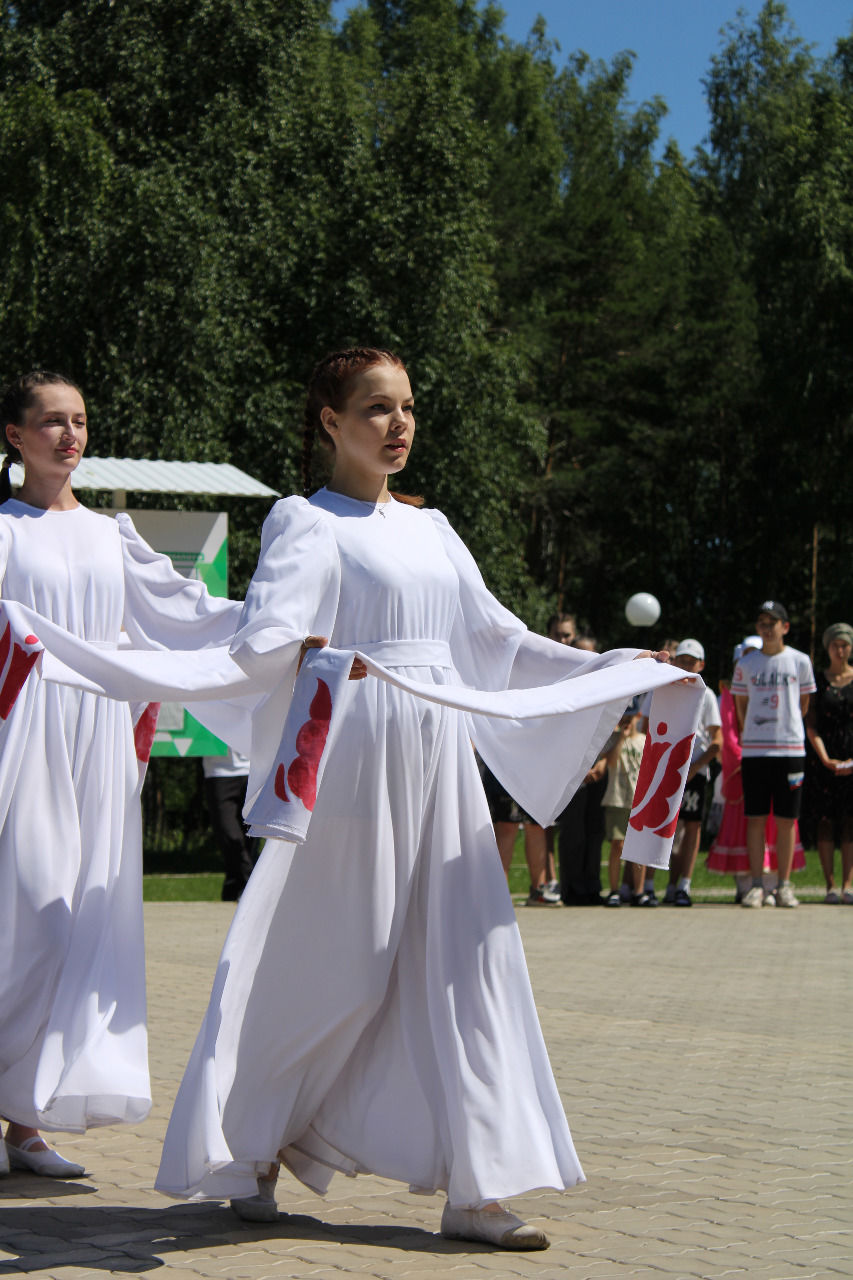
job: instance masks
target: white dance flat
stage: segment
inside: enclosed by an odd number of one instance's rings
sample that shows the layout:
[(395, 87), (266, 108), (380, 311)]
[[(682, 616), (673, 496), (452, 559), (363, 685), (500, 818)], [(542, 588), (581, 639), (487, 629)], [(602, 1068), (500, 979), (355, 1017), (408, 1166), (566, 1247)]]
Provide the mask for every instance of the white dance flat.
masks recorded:
[(0, 1176), (6, 1176), (10, 1171), (10, 1166), (5, 1144), (4, 1140), (0, 1136)]
[(511, 1250), (539, 1250), (548, 1248), (551, 1242), (542, 1230), (529, 1225), (508, 1210), (494, 1211), (453, 1208), (447, 1203), (443, 1211), (440, 1230), (446, 1238), (480, 1241)]
[(33, 1150), (32, 1146), (43, 1141), (38, 1137), (30, 1137), (18, 1148), (7, 1141), (5, 1145), (10, 1167), (19, 1170), (26, 1170), (41, 1176), (62, 1179), (70, 1179), (84, 1177), (86, 1173), (85, 1167), (63, 1158), (55, 1149)]
[(275, 1179), (258, 1179), (258, 1192), (255, 1196), (235, 1199), (230, 1199), (230, 1206), (237, 1216), (246, 1221), (255, 1222), (276, 1222), (280, 1218), (275, 1198)]

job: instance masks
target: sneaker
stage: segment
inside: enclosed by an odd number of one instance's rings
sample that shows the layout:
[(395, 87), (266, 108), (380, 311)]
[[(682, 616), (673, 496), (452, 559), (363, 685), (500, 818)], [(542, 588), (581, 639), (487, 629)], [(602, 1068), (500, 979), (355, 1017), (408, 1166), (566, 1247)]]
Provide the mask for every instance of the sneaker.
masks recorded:
[(558, 905), (561, 901), (559, 893), (554, 893), (545, 885), (535, 889), (531, 888), (526, 905), (529, 906), (537, 906), (541, 905), (545, 906)]
[(551, 880), (546, 883), (544, 887), (547, 891), (559, 897), (560, 897), (560, 885), (558, 880)]
[(841, 897), (835, 889), (827, 890), (824, 900), (824, 903), (828, 905), (833, 905), (840, 904), (842, 900)]
[(631, 905), (637, 907), (658, 906), (657, 899), (652, 899), (648, 893), (642, 892), (633, 894), (631, 900)]
[(763, 905), (766, 907), (775, 908), (777, 905), (777, 889), (775, 888), (765, 890), (764, 901)]
[(668, 884), (666, 888), (663, 900), (664, 904), (673, 905), (676, 900), (676, 888), (674, 884)]
[(619, 892), (617, 891), (609, 894), (605, 900), (605, 905), (608, 907), (619, 907), (622, 905), (622, 901)]
[(779, 907), (788, 908), (795, 908), (800, 904), (794, 892), (793, 887), (789, 884), (782, 884), (778, 886), (776, 893), (776, 902)]
[(747, 908), (760, 908), (764, 905), (765, 899), (764, 889), (761, 886), (755, 885), (743, 896), (741, 906)]
[(842, 894), (842, 903), (846, 905), (853, 905), (853, 891), (849, 890), (845, 890)]
[(690, 894), (686, 889), (680, 888), (676, 890), (674, 898), (674, 905), (681, 907), (692, 907), (692, 899)]
[(657, 897), (653, 887), (647, 893), (648, 901), (646, 905), (653, 906), (660, 905), (660, 901)]

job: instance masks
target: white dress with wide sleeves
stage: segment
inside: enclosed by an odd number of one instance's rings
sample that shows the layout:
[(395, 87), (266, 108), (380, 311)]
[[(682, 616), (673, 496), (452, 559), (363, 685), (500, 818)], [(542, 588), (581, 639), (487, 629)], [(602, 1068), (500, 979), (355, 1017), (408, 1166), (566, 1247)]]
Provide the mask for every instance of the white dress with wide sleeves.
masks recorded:
[[(91, 1126), (141, 1120), (149, 1110), (141, 883), (140, 777), (128, 704), (30, 677), (0, 727), (0, 1116), (43, 1129), (81, 1131)], [(209, 597), (201, 584), (183, 578), (138, 537), (128, 516), (114, 520), (81, 507), (50, 513), (12, 499), (0, 507), (0, 593), (106, 652), (117, 648), (123, 625), (133, 644), (151, 648), (181, 642), (183, 648), (228, 643), (241, 607)]]
[[(470, 740), (470, 718), (458, 710), (420, 700), (384, 680), (361, 680), (330, 754), (304, 845), (269, 840), (238, 908), (215, 978), (211, 1002), (175, 1104), (157, 1185), (174, 1196), (223, 1197), (254, 1194), (256, 1175), (281, 1152), (292, 1173), (322, 1193), (334, 1172), (370, 1171), (425, 1191), (445, 1189), (455, 1205), (476, 1205), (543, 1186), (567, 1187), (583, 1179), (546, 1054), (519, 937)], [(565, 676), (583, 656), (530, 643), (525, 628), (488, 593), (469, 555), (442, 516), (393, 502), (376, 507), (322, 491), (311, 499), (289, 498), (276, 505), (265, 526), (261, 557), (232, 651), (240, 666), (269, 685), (295, 670), (300, 641), (307, 633), (324, 634), (340, 649), (358, 649), (419, 682), (460, 684), (460, 672), (483, 689), (503, 689), (529, 660), (531, 675)], [(258, 710), (251, 791), (257, 792), (282, 732), (280, 693)]]

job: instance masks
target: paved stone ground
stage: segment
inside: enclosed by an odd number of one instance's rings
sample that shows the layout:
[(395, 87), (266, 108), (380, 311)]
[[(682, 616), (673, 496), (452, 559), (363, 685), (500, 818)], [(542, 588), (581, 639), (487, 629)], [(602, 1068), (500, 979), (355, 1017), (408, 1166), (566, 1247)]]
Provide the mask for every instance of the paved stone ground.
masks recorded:
[(546, 1227), (554, 1242), (546, 1254), (515, 1255), (437, 1237), (440, 1203), (376, 1178), (336, 1179), (325, 1202), (285, 1176), (279, 1184), (280, 1224), (261, 1228), (239, 1223), (225, 1206), (171, 1204), (151, 1189), (169, 1108), (199, 1020), (231, 907), (200, 904), (150, 904), (146, 909), (150, 963), (151, 1061), (156, 1101), (152, 1117), (137, 1129), (108, 1129), (61, 1141), (61, 1150), (86, 1162), (92, 1176), (81, 1182), (58, 1183), (18, 1173), (0, 1181), (0, 1274), (31, 1273), (68, 1280), (160, 1271), (166, 1280), (363, 1277), (486, 1280), (489, 1276), (621, 1280), (626, 1277), (779, 1280), (853, 1276), (853, 1035), (850, 1012), (853, 911), (844, 907), (750, 912), (716, 904), (685, 910), (519, 909), (519, 915), (546, 1038), (588, 1182), (563, 1196), (547, 1191), (516, 1202), (515, 1208)]

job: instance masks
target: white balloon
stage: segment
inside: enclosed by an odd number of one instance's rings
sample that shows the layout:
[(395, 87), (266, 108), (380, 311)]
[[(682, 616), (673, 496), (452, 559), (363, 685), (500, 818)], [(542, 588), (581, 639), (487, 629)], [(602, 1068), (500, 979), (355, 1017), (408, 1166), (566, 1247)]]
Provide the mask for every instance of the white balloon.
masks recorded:
[(661, 608), (659, 602), (655, 596), (647, 592), (639, 592), (631, 596), (625, 605), (625, 614), (628, 621), (632, 626), (651, 626), (660, 618)]

